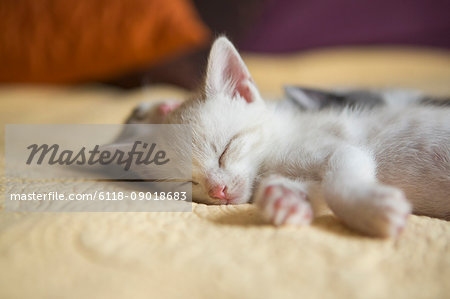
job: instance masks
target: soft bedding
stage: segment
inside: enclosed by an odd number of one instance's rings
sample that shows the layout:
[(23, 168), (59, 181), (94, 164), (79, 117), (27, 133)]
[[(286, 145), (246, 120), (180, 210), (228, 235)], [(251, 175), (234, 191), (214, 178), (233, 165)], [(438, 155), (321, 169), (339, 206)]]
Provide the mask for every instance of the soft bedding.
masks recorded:
[[(274, 227), (264, 224), (253, 205), (209, 206), (194, 203), (192, 212), (168, 213), (17, 213), (5, 211), (4, 200), (0, 206), (0, 298), (277, 298), (447, 298), (450, 291), (450, 222), (419, 216), (410, 216), (406, 231), (396, 240), (382, 240), (365, 237), (348, 230), (333, 215), (326, 215), (315, 220), (310, 227)], [(428, 49), (392, 48), (361, 48), (320, 51), (285, 57), (244, 56), (245, 60), (265, 98), (274, 99), (281, 97), (283, 84), (289, 83), (324, 87), (337, 86), (390, 87), (416, 88), (437, 95), (450, 95), (450, 53)], [(182, 98), (188, 96), (181, 90), (166, 86), (156, 86), (125, 93), (99, 86), (62, 88), (19, 86), (1, 86), (0, 91), (0, 117), (2, 125), (14, 123), (120, 123), (138, 102), (170, 98)], [(23, 191), (46, 191), (49, 180), (23, 180), (19, 186)], [(1, 183), (3, 196), (8, 180), (2, 172)], [(55, 188), (72, 188), (57, 180), (53, 180)], [(4, 147), (2, 143), (0, 165), (4, 167)]]

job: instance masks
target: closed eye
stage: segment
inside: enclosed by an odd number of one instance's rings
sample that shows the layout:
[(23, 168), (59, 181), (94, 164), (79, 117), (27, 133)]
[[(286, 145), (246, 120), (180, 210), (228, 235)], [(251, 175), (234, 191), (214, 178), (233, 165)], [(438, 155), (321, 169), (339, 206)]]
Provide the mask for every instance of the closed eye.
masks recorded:
[(227, 145), (226, 145), (224, 150), (220, 156), (218, 161), (219, 165), (219, 167), (222, 167), (223, 165), (224, 159), (226, 155), (227, 150), (229, 149), (233, 141), (238, 138), (241, 134), (239, 133), (235, 135), (230, 139), (230, 140)]
[(231, 142), (231, 139), (230, 142), (229, 142), (220, 156), (218, 162), (219, 163), (219, 167), (222, 167), (223, 165), (223, 163), (224, 157), (227, 151), (230, 146)]
[(219, 158), (218, 163), (219, 163), (219, 167), (222, 167), (226, 156), (226, 154), (231, 145), (235, 140), (244, 136), (247, 134), (249, 134), (254, 131), (258, 129), (256, 126), (245, 131), (240, 132), (233, 136), (225, 147), (224, 151), (222, 153)]
[(191, 180), (192, 181), (187, 181), (181, 184), (183, 186), (187, 184), (191, 184), (190, 183), (194, 185), (198, 185), (199, 183), (195, 181)]

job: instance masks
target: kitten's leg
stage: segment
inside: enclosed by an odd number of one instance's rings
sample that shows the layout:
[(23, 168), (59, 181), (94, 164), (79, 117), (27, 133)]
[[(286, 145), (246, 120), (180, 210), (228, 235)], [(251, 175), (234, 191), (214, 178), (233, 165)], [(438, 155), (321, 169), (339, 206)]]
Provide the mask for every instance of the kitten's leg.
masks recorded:
[(307, 198), (307, 184), (302, 182), (296, 181), (277, 175), (272, 175), (262, 180), (259, 185), (255, 194), (254, 201), (260, 208), (266, 220), (276, 225), (290, 224), (299, 225), (309, 224), (313, 217), (313, 212), (310, 204)]
[(326, 200), (329, 206), (334, 213), (350, 227), (364, 233), (374, 236), (385, 237), (398, 235), (402, 230), (406, 222), (407, 217), (411, 212), (411, 205), (406, 199), (402, 191), (399, 189), (379, 183), (376, 178), (376, 164), (373, 158), (369, 153), (357, 148), (350, 146), (344, 146), (335, 151), (330, 158), (322, 185), (323, 192)]

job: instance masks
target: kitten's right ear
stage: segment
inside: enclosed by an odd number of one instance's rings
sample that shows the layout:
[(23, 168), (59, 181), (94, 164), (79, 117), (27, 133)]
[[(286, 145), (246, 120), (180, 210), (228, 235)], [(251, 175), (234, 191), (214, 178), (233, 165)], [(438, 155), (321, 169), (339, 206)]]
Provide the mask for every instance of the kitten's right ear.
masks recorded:
[(230, 41), (225, 37), (219, 37), (213, 44), (209, 57), (206, 78), (206, 93), (209, 97), (219, 93), (223, 93), (231, 97), (238, 97), (242, 98), (248, 103), (254, 102), (261, 99), (256, 86), (245, 64), (237, 51)]
[(318, 110), (328, 106), (338, 105), (339, 106), (344, 106), (345, 102), (345, 98), (340, 95), (335, 93), (317, 89), (298, 87), (300, 86), (285, 86), (284, 89), (287, 97), (301, 108), (305, 110)]

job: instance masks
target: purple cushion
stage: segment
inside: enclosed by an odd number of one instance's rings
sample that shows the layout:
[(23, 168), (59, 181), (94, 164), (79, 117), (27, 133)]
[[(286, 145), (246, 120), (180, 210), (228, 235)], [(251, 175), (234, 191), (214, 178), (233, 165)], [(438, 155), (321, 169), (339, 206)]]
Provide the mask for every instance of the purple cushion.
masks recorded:
[(372, 1), (350, 0), (268, 0), (265, 5), (262, 15), (239, 45), (240, 50), (272, 53), (281, 52), (288, 52), (327, 46), (381, 44), (401, 44), (431, 46), (446, 48), (450, 48), (450, 0), (382, 0)]

